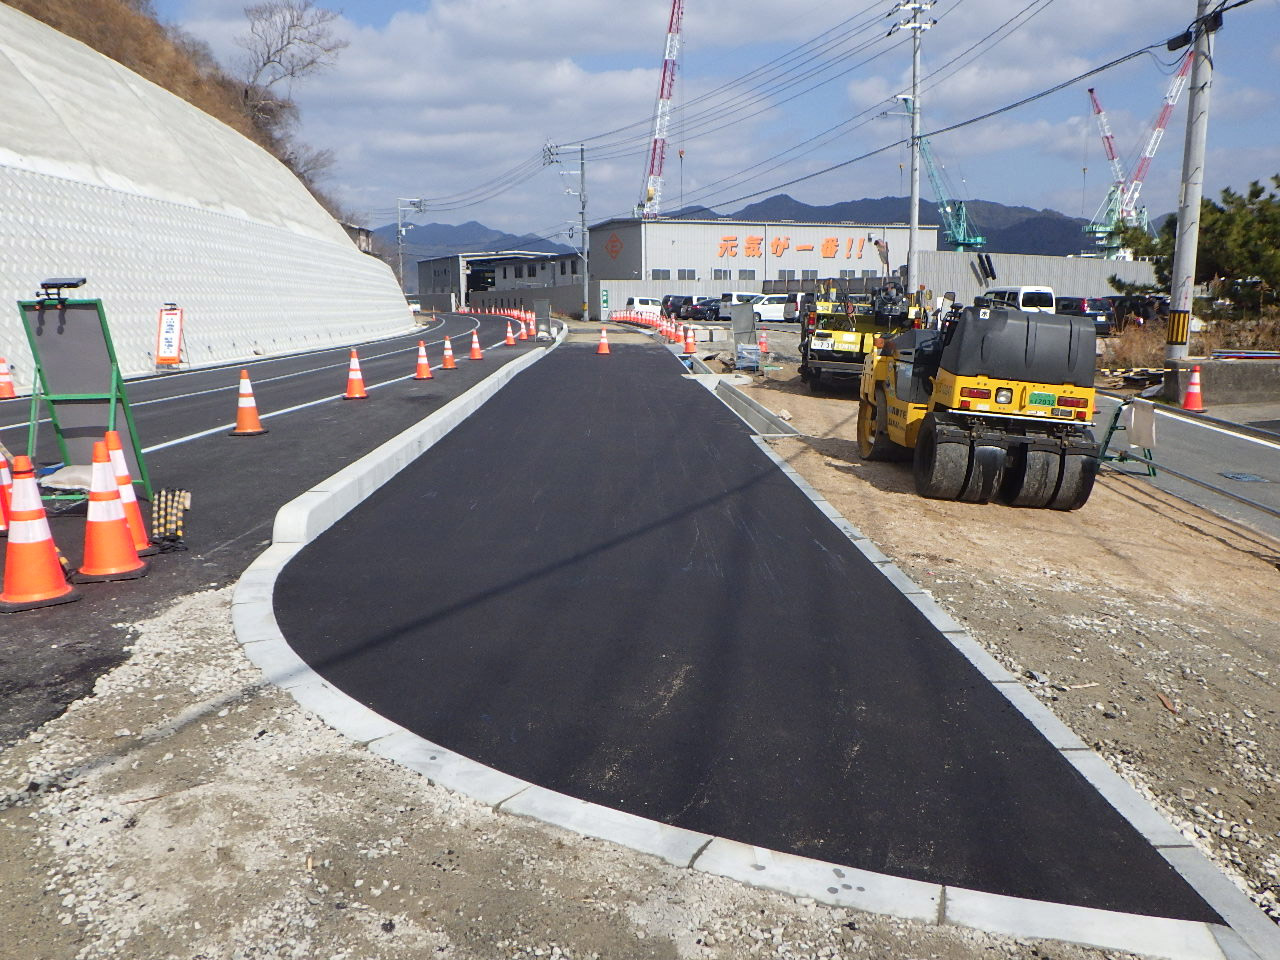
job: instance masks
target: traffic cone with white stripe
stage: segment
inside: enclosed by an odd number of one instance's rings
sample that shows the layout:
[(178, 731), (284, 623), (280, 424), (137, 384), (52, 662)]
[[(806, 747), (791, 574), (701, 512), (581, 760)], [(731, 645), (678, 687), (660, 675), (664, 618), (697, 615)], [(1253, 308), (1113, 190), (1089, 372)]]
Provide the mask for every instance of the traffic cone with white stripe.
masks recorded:
[(474, 329), (471, 334), (471, 340), (469, 356), (469, 360), (479, 360), (483, 359), (483, 354), (478, 336), (478, 332)]
[(348, 380), (347, 389), (343, 399), (367, 399), (367, 393), (365, 389), (357, 352), (353, 347), (350, 352)]
[(16, 397), (16, 393), (10, 366), (4, 357), (0, 357), (0, 400), (4, 399), (8, 399)]
[(447, 335), (444, 339), (443, 356), (441, 365), (441, 369), (456, 369), (456, 365), (450, 339)]
[(31, 460), (25, 456), (17, 456), (13, 465), (13, 490), (3, 584), (0, 594), (0, 612), (10, 613), (73, 601), (81, 598), (80, 594), (67, 582), (40, 497)]
[(685, 331), (683, 355), (693, 355), (696, 351), (695, 332), (692, 326), (686, 326)]
[(149, 538), (128, 467), (120, 436), (118, 431), (106, 431), (105, 441), (118, 487), (128, 527), (138, 556), (150, 556), (159, 552), (159, 548), (153, 544)]
[(758, 348), (762, 358), (769, 350), (767, 332), (763, 329), (761, 329), (758, 334)]
[(424, 341), (420, 340), (418, 344), (418, 353), (417, 358), (416, 371), (413, 379), (420, 380), (433, 379), (433, 375), (426, 352)]
[(504, 345), (515, 345), (515, 342), (512, 325), (509, 320), (506, 326), (506, 332), (504, 341)]
[(261, 424), (248, 371), (243, 369), (240, 374), (236, 425), (229, 435), (234, 436), (258, 436), (268, 432)]
[(517, 339), (521, 341), (527, 341), (529, 337), (527, 329), (524, 320), (518, 318), (517, 321), (519, 328)]
[(0, 454), (0, 535), (7, 535), (11, 507), (12, 489), (12, 480), (8, 460)]
[(94, 443), (83, 561), (73, 578), (77, 583), (135, 579), (146, 575), (149, 564), (137, 556), (105, 442), (99, 441)]
[(596, 354), (599, 355), (606, 355), (611, 353), (609, 344), (607, 338), (607, 332), (605, 327), (601, 327), (600, 338)]
[(1190, 379), (1182, 401), (1182, 409), (1191, 412), (1204, 412), (1206, 408), (1203, 403), (1199, 365), (1193, 365)]

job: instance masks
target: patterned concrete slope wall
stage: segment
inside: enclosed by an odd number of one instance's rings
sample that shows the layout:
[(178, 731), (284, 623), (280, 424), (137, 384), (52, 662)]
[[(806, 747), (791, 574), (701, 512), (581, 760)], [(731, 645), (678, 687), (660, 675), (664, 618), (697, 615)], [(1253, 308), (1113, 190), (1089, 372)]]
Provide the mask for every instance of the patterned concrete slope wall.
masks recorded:
[(412, 326), (412, 316), (387, 265), (358, 251), (341, 228), (283, 165), (238, 133), (89, 48), (0, 3), (0, 345), (0, 353), (16, 365), (20, 390), (30, 385), (31, 359), (13, 303), (32, 296), (41, 280), (54, 276), (85, 276), (89, 281), (79, 293), (104, 300), (121, 364), (128, 376), (153, 368), (156, 312), (164, 302), (176, 302), (186, 310), (186, 353), (193, 364), (232, 360), (394, 333)]

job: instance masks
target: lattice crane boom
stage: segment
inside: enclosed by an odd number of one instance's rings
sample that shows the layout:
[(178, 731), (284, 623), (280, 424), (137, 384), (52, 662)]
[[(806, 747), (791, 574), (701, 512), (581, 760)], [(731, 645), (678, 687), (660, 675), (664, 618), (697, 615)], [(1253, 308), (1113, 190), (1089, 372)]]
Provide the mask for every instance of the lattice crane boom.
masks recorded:
[(1171, 80), (1162, 108), (1134, 171), (1126, 183), (1121, 203), (1121, 216), (1127, 221), (1138, 218), (1137, 201), (1152, 161), (1161, 143), (1169, 120), (1182, 94), (1194, 57), (1194, 48), (1188, 52), (1179, 68)]
[(663, 180), (663, 171), (672, 100), (675, 86), (683, 16), (684, 0), (672, 0), (661, 75), (654, 113), (653, 135), (647, 163), (644, 186), (637, 211), (642, 218), (656, 218), (660, 210)]

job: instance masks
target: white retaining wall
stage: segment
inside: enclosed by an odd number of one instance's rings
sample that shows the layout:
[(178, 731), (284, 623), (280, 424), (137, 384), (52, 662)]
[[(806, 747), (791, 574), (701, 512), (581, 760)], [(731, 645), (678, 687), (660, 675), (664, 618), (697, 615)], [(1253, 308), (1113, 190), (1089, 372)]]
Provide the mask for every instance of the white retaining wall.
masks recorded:
[(153, 370), (156, 312), (164, 302), (175, 302), (186, 310), (186, 357), (198, 365), (390, 334), (412, 327), (412, 315), (387, 264), (359, 252), (345, 232), (282, 164), (232, 129), (84, 45), (0, 3), (0, 353), (13, 363), (20, 391), (31, 386), (31, 358), (14, 301), (33, 298), (41, 280), (56, 276), (85, 276), (89, 282), (70, 296), (103, 299), (120, 363), (127, 376)]

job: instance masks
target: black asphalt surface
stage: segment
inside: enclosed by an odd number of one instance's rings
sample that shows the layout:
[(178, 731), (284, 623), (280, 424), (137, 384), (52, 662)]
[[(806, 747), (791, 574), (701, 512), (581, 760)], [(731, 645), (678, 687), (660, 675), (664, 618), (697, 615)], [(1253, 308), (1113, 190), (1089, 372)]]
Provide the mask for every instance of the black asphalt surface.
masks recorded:
[(888, 874), (1029, 898), (1209, 922), (1218, 917), (1163, 860), (934, 629), (752, 443), (744, 426), (659, 347), (618, 345), (607, 358), (571, 343), (522, 374), (432, 450), (296, 557), (278, 580), (274, 603), (281, 628), (301, 655), (331, 681), (380, 713), (445, 747), (542, 786), (681, 827)]
[[(151, 573), (141, 580), (80, 586), (82, 601), (0, 617), (0, 745), (9, 743), (64, 710), (67, 704), (87, 694), (98, 676), (125, 658), (131, 624), (152, 615), (187, 593), (231, 584), (269, 543), (273, 519), (280, 506), (432, 412), (507, 362), (523, 354), (532, 344), (487, 349), (484, 361), (466, 361), (471, 332), (478, 324), (484, 346), (502, 341), (506, 319), (446, 314), (410, 335), (357, 345), (366, 386), (401, 378), (359, 402), (334, 399), (278, 416), (269, 413), (345, 392), (350, 344), (315, 352), (129, 382), (127, 389), (143, 445), (152, 447), (234, 421), (240, 368), (249, 368), (267, 435), (233, 439), (223, 430), (146, 455), (154, 486), (189, 489), (194, 500), (184, 532), (189, 551), (151, 557)], [(28, 399), (0, 403), (0, 436), (12, 452), (26, 452)], [(73, 564), (78, 563), (83, 546), (84, 510), (83, 506), (50, 520), (54, 539)], [(452, 335), (459, 369), (435, 372), (432, 381), (412, 381), (419, 338), (426, 341), (433, 368), (441, 362), (441, 338)], [(47, 428), (37, 452), (41, 461), (57, 459)]]

